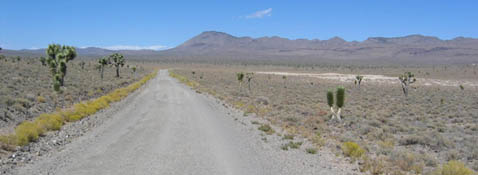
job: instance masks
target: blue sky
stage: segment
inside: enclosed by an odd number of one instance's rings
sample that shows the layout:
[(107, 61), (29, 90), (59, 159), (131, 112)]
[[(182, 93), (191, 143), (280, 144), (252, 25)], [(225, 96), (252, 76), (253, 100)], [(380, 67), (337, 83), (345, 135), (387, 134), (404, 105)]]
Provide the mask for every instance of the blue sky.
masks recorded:
[(43, 48), (52, 43), (72, 45), (79, 47), (92, 46), (112, 48), (151, 48), (158, 49), (177, 46), (188, 39), (204, 31), (212, 30), (225, 32), (237, 36), (250, 36), (254, 37), (271, 36), (279, 36), (288, 38), (327, 39), (338, 35), (348, 41), (356, 40), (361, 41), (371, 36), (383, 36), (387, 37), (419, 34), (437, 36), (443, 39), (451, 39), (458, 36), (462, 36), (478, 38), (478, 0), (378, 0), (292, 1), (268, 0), (214, 1), (205, 0), (197, 1), (187, 1), (181, 0), (169, 1), (137, 0), (133, 1), (67, 0), (1, 0), (0, 5), (0, 47), (8, 49)]

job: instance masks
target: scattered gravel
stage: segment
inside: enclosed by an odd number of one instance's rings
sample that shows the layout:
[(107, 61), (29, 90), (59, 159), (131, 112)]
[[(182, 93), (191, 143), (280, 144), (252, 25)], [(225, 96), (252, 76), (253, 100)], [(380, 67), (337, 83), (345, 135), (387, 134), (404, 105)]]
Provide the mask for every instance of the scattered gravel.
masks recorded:
[(192, 174), (342, 174), (346, 175), (360, 174), (357, 164), (351, 164), (344, 158), (334, 155), (328, 148), (324, 147), (315, 154), (308, 154), (305, 149), (313, 146), (306, 140), (299, 137), (294, 138), (295, 142), (304, 142), (299, 149), (282, 150), (281, 146), (291, 140), (285, 140), (276, 133), (283, 133), (281, 129), (272, 126), (276, 134), (268, 135), (257, 129), (259, 125), (251, 124), (255, 121), (265, 124), (268, 122), (252, 115), (246, 115), (211, 96), (196, 93), (188, 88), (167, 76), (165, 71), (161, 71), (161, 76), (152, 80), (139, 91), (135, 92), (122, 101), (113, 105), (108, 109), (75, 123), (70, 123), (64, 126), (61, 131), (48, 133), (37, 142), (21, 148), (6, 159), (1, 160), (1, 169), (3, 174)]

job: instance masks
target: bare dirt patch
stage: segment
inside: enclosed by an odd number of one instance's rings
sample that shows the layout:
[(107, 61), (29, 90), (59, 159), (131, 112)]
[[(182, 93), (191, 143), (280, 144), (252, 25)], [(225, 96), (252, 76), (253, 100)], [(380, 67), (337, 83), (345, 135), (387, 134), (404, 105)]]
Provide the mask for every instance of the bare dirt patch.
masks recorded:
[[(355, 78), (356, 78), (357, 74), (352, 74), (330, 73), (304, 73), (282, 72), (255, 72), (258, 74), (289, 76), (309, 77), (323, 79), (332, 80), (336, 80), (344, 82), (354, 82)], [(426, 78), (417, 78), (417, 85), (432, 86), (436, 85), (443, 86), (454, 86), (456, 87), (460, 85), (475, 87), (478, 87), (478, 82), (474, 81), (458, 80), (445, 80)], [(363, 74), (363, 82), (377, 83), (381, 83), (398, 84), (399, 82), (398, 78), (389, 76), (381, 75), (367, 74)]]

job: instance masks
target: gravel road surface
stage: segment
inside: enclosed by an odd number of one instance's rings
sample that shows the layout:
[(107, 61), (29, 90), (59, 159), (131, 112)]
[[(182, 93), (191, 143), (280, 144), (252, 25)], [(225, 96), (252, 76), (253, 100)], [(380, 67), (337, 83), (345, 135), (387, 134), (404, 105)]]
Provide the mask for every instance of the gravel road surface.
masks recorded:
[(256, 120), (249, 116), (244, 117), (241, 113), (226, 107), (215, 99), (206, 95), (199, 94), (170, 77), (166, 70), (162, 70), (157, 77), (149, 82), (133, 100), (135, 101), (118, 110), (110, 120), (79, 137), (59, 150), (34, 162), (18, 168), (13, 174), (62, 174), (77, 175), (124, 174), (158, 174), (165, 175), (169, 174), (220, 175), (235, 174), (239, 175), (322, 174), (358, 174), (352, 165), (346, 165), (332, 154), (327, 154), (320, 151), (316, 154), (308, 154), (302, 149), (285, 151), (280, 149), (280, 145), (286, 142), (276, 135), (266, 135), (257, 130), (257, 125), (251, 124), (250, 120)]

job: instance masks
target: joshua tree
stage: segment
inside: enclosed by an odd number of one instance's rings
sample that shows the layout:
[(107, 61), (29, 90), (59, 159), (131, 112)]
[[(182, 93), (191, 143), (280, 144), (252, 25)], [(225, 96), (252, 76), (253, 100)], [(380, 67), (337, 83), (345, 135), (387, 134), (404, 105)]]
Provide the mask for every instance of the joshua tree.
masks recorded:
[(120, 77), (119, 74), (120, 65), (122, 67), (123, 67), (125, 63), (125, 60), (123, 55), (118, 53), (115, 53), (111, 55), (110, 54), (109, 58), (112, 62), (112, 63), (116, 68), (116, 77)]
[(99, 68), (102, 81), (103, 80), (104, 70), (105, 66), (111, 63), (110, 62), (110, 61), (108, 57), (103, 57), (99, 59), (98, 64), (99, 62)]
[(64, 85), (64, 77), (66, 76), (67, 70), (67, 62), (73, 60), (76, 56), (76, 51), (74, 47), (68, 46), (61, 46), (57, 44), (49, 44), (48, 49), (47, 48), (46, 53), (48, 57), (46, 61), (50, 68), (50, 70), (53, 76), (54, 84), (54, 89), (55, 91), (59, 91), (60, 87)]
[(42, 65), (42, 66), (46, 66), (47, 65), (46, 62), (46, 58), (44, 57), (40, 57), (40, 61)]
[(327, 101), (333, 115), (332, 114), (332, 118), (333, 120), (336, 116), (339, 121), (341, 120), (341, 109), (344, 105), (345, 97), (345, 88), (341, 86), (339, 86), (338, 88), (337, 86), (336, 97), (335, 105), (338, 109), (337, 108), (337, 112), (335, 112), (334, 107), (334, 95), (332, 90), (329, 90), (327, 93)]
[(251, 81), (253, 77), (254, 73), (246, 73), (246, 77), (248, 84), (248, 90), (251, 91), (251, 87), (250, 84), (251, 86)]
[[(101, 73), (101, 69), (102, 65), (101, 64), (97, 64), (96, 66), (95, 64), (95, 69), (98, 70), (99, 73)], [(100, 57), (100, 59), (101, 59), (101, 58)]]
[(459, 87), (462, 91), (464, 90), (464, 86), (460, 84)]
[(240, 84), (239, 89), (241, 92), (242, 88), (242, 84), (244, 77), (244, 73), (242, 72), (238, 73), (236, 75), (238, 82), (239, 80), (239, 86)]
[(399, 76), (399, 79), (401, 83), (403, 92), (406, 97), (408, 96), (409, 85), (415, 82), (416, 82), (416, 80), (413, 73), (409, 72), (405, 72), (404, 74)]
[(287, 78), (284, 74), (282, 77), (284, 84), (284, 88), (286, 88), (286, 80)]
[(363, 78), (363, 76), (361, 75), (356, 75), (355, 84), (358, 85), (359, 90), (360, 88), (361, 82)]
[(135, 73), (137, 68), (135, 67), (137, 66), (132, 66), (131, 68), (133, 72), (133, 75)]
[(83, 70), (86, 63), (83, 61), (82, 60), (79, 64), (82, 70)]

